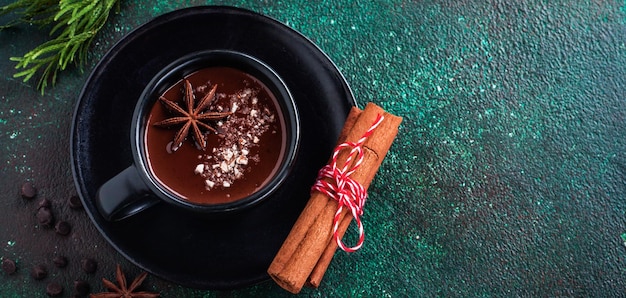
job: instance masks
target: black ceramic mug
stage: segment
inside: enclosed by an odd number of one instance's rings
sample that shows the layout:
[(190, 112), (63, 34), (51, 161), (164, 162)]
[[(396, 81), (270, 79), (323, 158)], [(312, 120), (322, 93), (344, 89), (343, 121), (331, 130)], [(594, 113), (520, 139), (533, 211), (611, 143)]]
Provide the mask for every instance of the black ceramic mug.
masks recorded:
[[(269, 197), (285, 180), (294, 162), (299, 145), (300, 125), (297, 108), (287, 87), (281, 78), (267, 65), (258, 59), (242, 53), (224, 50), (214, 50), (194, 53), (179, 59), (167, 66), (154, 77), (145, 88), (135, 108), (130, 129), (130, 142), (134, 163), (102, 185), (97, 192), (96, 205), (102, 216), (108, 220), (119, 220), (137, 213), (159, 202), (163, 202), (198, 213), (210, 214), (229, 213), (250, 207)], [(273, 94), (278, 104), (278, 112), (284, 128), (284, 140), (283, 151), (271, 175), (259, 189), (248, 195), (232, 202), (212, 204), (201, 204), (192, 202), (182, 197), (160, 181), (151, 170), (144, 138), (151, 108), (157, 103), (158, 99), (166, 90), (192, 73), (210, 67), (227, 67), (236, 69), (248, 74), (262, 82)]]

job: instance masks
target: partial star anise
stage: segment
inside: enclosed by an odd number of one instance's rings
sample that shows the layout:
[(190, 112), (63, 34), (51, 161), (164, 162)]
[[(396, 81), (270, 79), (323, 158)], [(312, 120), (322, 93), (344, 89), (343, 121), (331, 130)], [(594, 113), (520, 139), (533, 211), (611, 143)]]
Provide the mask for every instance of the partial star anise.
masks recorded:
[(152, 298), (159, 297), (159, 293), (141, 292), (134, 292), (139, 287), (146, 277), (148, 273), (144, 272), (135, 278), (129, 287), (127, 287), (126, 278), (124, 274), (121, 269), (120, 265), (118, 263), (116, 271), (116, 277), (119, 287), (112, 282), (104, 278), (102, 279), (104, 286), (110, 291), (90, 295), (91, 298)]
[(191, 133), (199, 146), (204, 150), (206, 149), (206, 139), (200, 128), (217, 133), (216, 129), (209, 124), (213, 121), (222, 119), (233, 113), (227, 112), (212, 112), (206, 111), (211, 105), (215, 97), (217, 86), (215, 84), (196, 106), (192, 85), (188, 80), (184, 81), (185, 92), (184, 101), (186, 110), (181, 107), (173, 101), (167, 99), (161, 96), (159, 100), (168, 110), (178, 115), (153, 124), (159, 127), (170, 127), (184, 124), (175, 135), (172, 148), (173, 151), (179, 148), (186, 137)]

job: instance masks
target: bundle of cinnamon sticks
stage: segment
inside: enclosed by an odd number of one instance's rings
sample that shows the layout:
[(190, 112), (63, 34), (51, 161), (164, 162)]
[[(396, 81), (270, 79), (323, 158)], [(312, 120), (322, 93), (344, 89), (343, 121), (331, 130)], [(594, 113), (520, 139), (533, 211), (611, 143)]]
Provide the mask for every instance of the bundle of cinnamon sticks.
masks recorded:
[[(270, 266), (267, 272), (277, 284), (292, 293), (299, 293), (305, 284), (314, 287), (318, 287), (324, 274), (327, 269), (338, 246), (337, 242), (333, 238), (333, 221), (338, 208), (338, 202), (315, 190), (308, 202)], [(363, 145), (364, 157), (362, 163), (350, 177), (362, 185), (366, 191), (397, 134), (402, 118), (388, 113), (374, 103), (369, 103), (363, 110), (353, 107), (348, 116), (342, 130), (337, 144), (348, 142), (357, 142), (371, 126), (380, 114), (385, 118), (365, 141)], [(353, 218), (349, 210), (343, 210), (339, 220), (339, 226), (337, 230), (337, 236), (341, 239), (348, 228)], [(342, 167), (346, 162), (349, 152), (342, 152), (336, 157), (338, 167)]]

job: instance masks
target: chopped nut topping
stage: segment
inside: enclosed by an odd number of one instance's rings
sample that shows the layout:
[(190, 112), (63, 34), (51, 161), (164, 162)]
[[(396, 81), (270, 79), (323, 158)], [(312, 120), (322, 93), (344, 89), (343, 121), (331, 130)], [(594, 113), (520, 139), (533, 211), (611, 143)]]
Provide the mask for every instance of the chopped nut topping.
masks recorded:
[(241, 155), (237, 157), (236, 162), (238, 164), (243, 165), (247, 165), (248, 163), (248, 159), (245, 155)]
[[(194, 172), (205, 179), (205, 186), (208, 190), (220, 186), (228, 189), (237, 180), (242, 178), (252, 165), (259, 162), (258, 154), (251, 154), (251, 148), (258, 147), (263, 135), (269, 131), (270, 127), (269, 123), (275, 122), (275, 116), (265, 107), (259, 104), (257, 96), (259, 91), (250, 88), (246, 88), (230, 95), (222, 94), (215, 94), (219, 98), (229, 97), (230, 101), (230, 117), (216, 121), (216, 125), (221, 130), (220, 134), (224, 136), (221, 144), (214, 144), (210, 154), (203, 155), (200, 159), (201, 164), (197, 165)], [(218, 106), (214, 109), (220, 112), (229, 110), (221, 106)]]
[(198, 164), (195, 169), (194, 172), (194, 173), (198, 174), (202, 174), (204, 172), (205, 166), (204, 164)]

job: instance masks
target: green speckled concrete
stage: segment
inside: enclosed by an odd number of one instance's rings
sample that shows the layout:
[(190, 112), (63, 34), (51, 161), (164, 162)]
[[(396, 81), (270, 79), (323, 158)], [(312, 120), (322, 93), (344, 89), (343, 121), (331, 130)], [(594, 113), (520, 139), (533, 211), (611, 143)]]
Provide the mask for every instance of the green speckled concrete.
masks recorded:
[[(158, 1), (123, 1), (120, 13), (113, 17), (97, 40), (84, 71), (70, 70), (60, 76), (59, 85), (40, 96), (33, 83), (24, 83), (12, 78), (14, 64), (7, 57), (19, 55), (46, 39), (46, 32), (27, 27), (0, 32), (0, 208), (0, 256), (18, 260), (19, 272), (11, 277), (0, 272), (0, 297), (41, 297), (48, 281), (58, 280), (67, 288), (63, 297), (70, 297), (73, 279), (88, 279), (94, 291), (101, 291), (100, 277), (113, 278), (114, 264), (121, 263), (131, 277), (140, 271), (115, 252), (97, 232), (84, 212), (69, 210), (64, 201), (74, 193), (68, 149), (72, 107), (90, 70), (113, 44), (132, 29), (158, 15), (183, 7), (204, 4), (223, 4), (247, 8), (274, 17), (306, 35), (323, 49), (344, 73), (361, 105), (372, 101), (405, 118), (398, 137), (371, 188), (365, 216), (366, 240), (364, 247), (355, 254), (337, 253), (319, 289), (304, 289), (302, 296), (448, 297), (489, 296), (623, 296), (626, 292), (626, 250), (622, 236), (626, 231), (626, 7), (625, 1), (309, 1)], [(34, 203), (26, 203), (17, 197), (17, 188), (25, 180), (32, 180), (59, 211), (57, 216), (74, 223), (74, 236), (63, 238), (35, 226)], [(185, 289), (150, 276), (145, 288), (161, 291), (163, 297), (291, 296), (270, 282), (232, 292), (208, 292)], [(35, 281), (27, 274), (30, 267), (72, 247), (80, 257), (95, 256), (101, 261), (96, 275), (81, 274), (77, 259), (64, 269), (52, 268), (47, 281)], [(43, 240), (49, 243), (44, 249), (36, 243)]]

